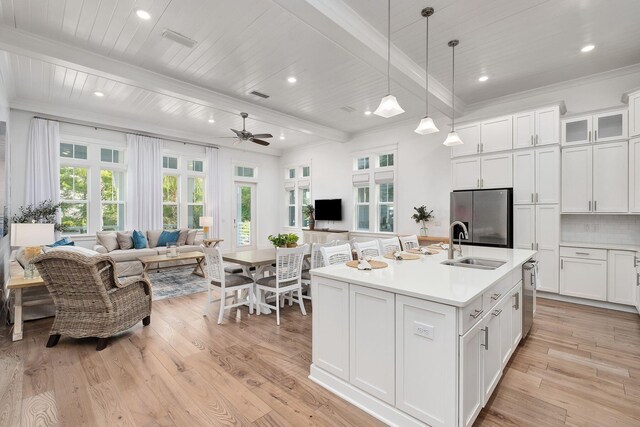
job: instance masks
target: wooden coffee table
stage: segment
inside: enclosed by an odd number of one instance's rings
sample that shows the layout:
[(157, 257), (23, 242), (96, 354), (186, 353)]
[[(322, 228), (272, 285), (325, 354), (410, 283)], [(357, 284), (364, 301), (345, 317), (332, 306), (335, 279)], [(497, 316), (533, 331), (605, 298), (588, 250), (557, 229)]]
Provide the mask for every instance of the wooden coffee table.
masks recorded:
[(158, 265), (152, 269), (158, 270), (169, 268), (175, 268), (180, 266), (167, 266), (161, 264), (165, 264), (177, 261), (192, 260), (196, 261), (197, 264), (194, 269), (193, 274), (195, 274), (204, 277), (203, 262), (205, 258), (204, 253), (196, 251), (180, 253), (174, 257), (168, 257), (166, 254), (140, 257), (138, 259), (143, 265), (143, 274), (146, 279), (149, 279), (148, 275), (148, 271), (153, 263)]

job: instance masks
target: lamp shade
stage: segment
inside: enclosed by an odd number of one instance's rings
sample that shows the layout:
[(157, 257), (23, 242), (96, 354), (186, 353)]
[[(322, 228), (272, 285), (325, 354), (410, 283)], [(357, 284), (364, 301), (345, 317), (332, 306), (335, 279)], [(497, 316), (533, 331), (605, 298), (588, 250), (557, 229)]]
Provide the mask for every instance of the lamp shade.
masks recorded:
[(456, 131), (451, 131), (444, 142), (443, 145), (448, 146), (453, 146), (462, 145), (463, 143)]
[(212, 227), (213, 225), (213, 217), (209, 216), (201, 216), (199, 219), (199, 226), (202, 227)]
[(30, 223), (15, 223), (11, 225), (11, 246), (24, 246), (29, 247), (45, 245), (53, 243), (55, 239), (55, 235), (54, 224)]
[(426, 115), (420, 122), (418, 126), (414, 131), (415, 132), (422, 135), (439, 132), (439, 130), (436, 126), (432, 118)]
[(374, 114), (385, 118), (389, 118), (405, 112), (400, 106), (395, 96), (389, 94), (389, 95), (383, 97), (378, 108), (374, 112)]

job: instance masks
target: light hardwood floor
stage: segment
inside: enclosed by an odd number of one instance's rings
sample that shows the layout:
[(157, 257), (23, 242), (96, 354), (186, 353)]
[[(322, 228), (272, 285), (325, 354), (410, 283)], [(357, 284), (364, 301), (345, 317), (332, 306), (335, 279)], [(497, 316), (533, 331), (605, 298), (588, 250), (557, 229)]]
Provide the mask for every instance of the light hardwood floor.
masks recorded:
[[(375, 426), (381, 423), (306, 379), (311, 357), (311, 315), (303, 317), (295, 306), (283, 310), (281, 327), (276, 327), (274, 316), (248, 316), (246, 309), (230, 312), (222, 326), (216, 324), (215, 306), (209, 317), (203, 317), (200, 312), (206, 293), (154, 302), (151, 326), (144, 328), (140, 325), (112, 340), (105, 351), (95, 352), (95, 339), (75, 340), (63, 337), (56, 348), (45, 349), (51, 319), (29, 322), (25, 325), (25, 340), (15, 343), (9, 341), (9, 328), (0, 329), (0, 426), (34, 425), (103, 426), (127, 425), (150, 426), (246, 425), (269, 426), (329, 425)], [(475, 425), (541, 426), (546, 425), (640, 425), (640, 318), (635, 315), (540, 299), (537, 316), (531, 334), (512, 359), (488, 407), (483, 410)]]

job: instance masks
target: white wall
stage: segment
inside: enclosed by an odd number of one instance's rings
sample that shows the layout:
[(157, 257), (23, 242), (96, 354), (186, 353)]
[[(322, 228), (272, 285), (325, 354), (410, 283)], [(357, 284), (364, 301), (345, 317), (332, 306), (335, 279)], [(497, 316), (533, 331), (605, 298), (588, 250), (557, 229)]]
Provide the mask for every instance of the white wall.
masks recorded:
[[(7, 139), (11, 130), (9, 104), (7, 84), (8, 85), (6, 74), (4, 76), (3, 68), (0, 67), (0, 121), (4, 121), (7, 122)], [(4, 285), (7, 281), (9, 274), (8, 262), (10, 253), (9, 236), (7, 235), (0, 240), (0, 268), (0, 277), (2, 281), (2, 288), (4, 291)], [(9, 167), (8, 169), (5, 162), (5, 180), (10, 179)], [(5, 292), (0, 292), (0, 300), (3, 300), (5, 296)], [(8, 193), (6, 202), (9, 202), (10, 195), (11, 191)], [(4, 209), (4, 206), (0, 206), (0, 209)], [(6, 55), (6, 53), (2, 53), (2, 55)], [(10, 159), (8, 156), (6, 160)]]
[(319, 224), (331, 228), (352, 230), (354, 213), (353, 203), (352, 168), (354, 154), (390, 145), (397, 145), (396, 169), (397, 173), (395, 194), (396, 198), (395, 211), (397, 234), (413, 234), (418, 232), (419, 227), (411, 218), (414, 206), (426, 205), (430, 209), (434, 210), (435, 219), (428, 225), (430, 236), (446, 236), (449, 217), (449, 200), (450, 150), (442, 145), (446, 134), (446, 121), (436, 119), (437, 126), (444, 131), (434, 135), (421, 136), (413, 132), (418, 121), (407, 121), (393, 127), (360, 134), (347, 143), (339, 143), (329, 142), (304, 149), (292, 151), (283, 155), (280, 164), (280, 212), (281, 226), (285, 225), (286, 218), (284, 180), (284, 172), (286, 168), (311, 161), (312, 199), (341, 198), (343, 206), (343, 221), (330, 224)]
[[(270, 245), (266, 237), (279, 229), (278, 214), (277, 209), (269, 209), (270, 203), (277, 196), (279, 163), (278, 157), (225, 148), (220, 148), (221, 183), (222, 193), (221, 217), (222, 225), (220, 237), (225, 240), (221, 246), (225, 251), (230, 249), (233, 236), (233, 223), (232, 219), (233, 209), (233, 164), (237, 162), (249, 163), (258, 167), (258, 215), (257, 234), (259, 247), (266, 247)], [(14, 212), (24, 203), (26, 157), (29, 123), (35, 113), (12, 109), (10, 113), (12, 128), (10, 140), (12, 159), (10, 166), (12, 181), (12, 190), (11, 205)], [(126, 146), (126, 135), (120, 132), (61, 123), (60, 129), (61, 137), (68, 135), (91, 142), (108, 142), (113, 145)], [(179, 154), (204, 155), (204, 148), (200, 146), (167, 141), (164, 148)], [(89, 241), (82, 246), (92, 246), (93, 242)]]

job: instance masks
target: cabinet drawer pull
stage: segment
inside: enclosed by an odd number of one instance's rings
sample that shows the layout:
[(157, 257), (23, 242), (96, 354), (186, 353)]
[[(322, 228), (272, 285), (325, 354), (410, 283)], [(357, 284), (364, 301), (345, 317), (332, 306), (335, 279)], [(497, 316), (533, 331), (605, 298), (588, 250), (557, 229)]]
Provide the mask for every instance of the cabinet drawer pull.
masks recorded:
[(495, 310), (493, 313), (492, 311), (492, 315), (497, 317), (498, 316), (501, 314), (502, 310), (503, 309), (499, 309)]
[(561, 260), (561, 268), (562, 270), (564, 265), (564, 261), (562, 258)]
[(488, 347), (489, 341), (489, 330), (488, 326), (484, 327), (486, 328), (480, 329), (485, 332), (485, 337), (484, 344), (481, 344), (481, 346), (485, 347), (485, 350), (489, 350), (489, 345)]
[(534, 203), (534, 193), (531, 193), (531, 202)]
[(586, 252), (574, 252), (578, 255), (590, 256), (590, 253)]
[(534, 145), (534, 137), (535, 136), (531, 135), (531, 141), (530, 145)]
[(474, 313), (470, 313), (470, 316), (476, 319), (483, 313), (483, 310), (476, 310), (478, 309), (474, 310)]
[(588, 131), (588, 142), (591, 142), (591, 131)]
[(591, 211), (592, 210), (591, 207), (591, 203), (593, 202), (589, 201), (588, 204), (588, 210)]
[(480, 144), (477, 144), (477, 153), (480, 153)]
[(491, 296), (492, 301), (493, 300), (498, 300), (500, 298), (501, 294), (502, 293), (496, 293)]
[(480, 187), (482, 188), (484, 186), (483, 182), (483, 178), (481, 178), (480, 181)]
[(536, 133), (535, 140), (535, 145), (538, 145), (539, 143), (539, 137)]
[(536, 191), (535, 196), (535, 202), (538, 203), (539, 201), (539, 195)]
[(477, 187), (480, 188), (480, 179), (477, 179)]
[(639, 286), (640, 288), (640, 273), (638, 273), (637, 276), (637, 286)]
[(594, 141), (597, 141), (598, 137), (597, 136), (597, 132), (599, 131), (595, 130), (594, 133)]
[(515, 304), (511, 307), (514, 308), (515, 310), (519, 310), (520, 306), (519, 301), (520, 303), (519, 292), (518, 292), (513, 295), (513, 296), (515, 299)]
[(597, 201), (594, 201), (594, 212), (597, 211)]

